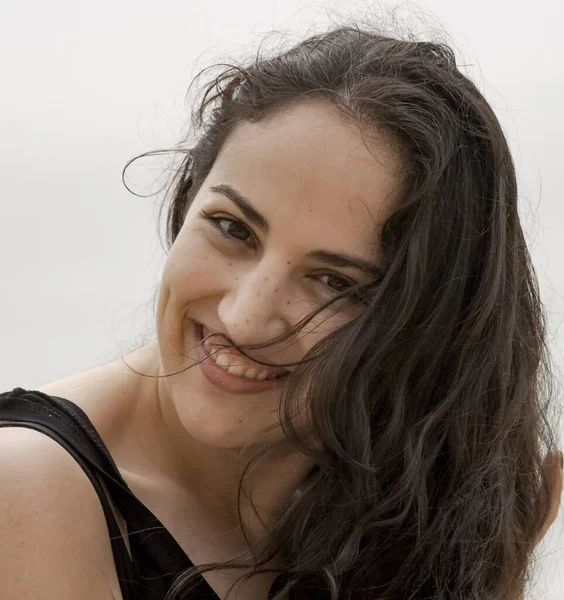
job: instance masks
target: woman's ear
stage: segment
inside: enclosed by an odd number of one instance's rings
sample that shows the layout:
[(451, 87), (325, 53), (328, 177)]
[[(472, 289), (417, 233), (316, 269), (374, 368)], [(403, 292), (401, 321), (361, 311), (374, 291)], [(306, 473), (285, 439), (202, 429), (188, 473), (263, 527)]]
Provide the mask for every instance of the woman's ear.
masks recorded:
[(563, 481), (562, 456), (562, 452), (554, 452), (548, 454), (544, 461), (543, 467), (549, 479), (551, 492), (551, 507), (547, 518), (535, 542), (535, 546), (540, 542), (556, 518), (560, 506)]

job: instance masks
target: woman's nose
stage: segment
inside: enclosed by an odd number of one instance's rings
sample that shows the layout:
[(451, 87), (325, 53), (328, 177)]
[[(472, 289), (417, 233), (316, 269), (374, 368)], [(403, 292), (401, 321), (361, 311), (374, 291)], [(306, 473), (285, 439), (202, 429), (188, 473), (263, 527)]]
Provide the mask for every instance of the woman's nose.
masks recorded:
[(254, 269), (247, 270), (239, 273), (229, 289), (225, 293), (219, 304), (218, 315), (230, 336), (236, 343), (242, 344), (263, 343), (284, 333), (291, 327), (290, 308), (290, 299), (283, 300), (289, 295), (284, 290), (284, 276), (280, 274), (276, 275), (272, 269), (266, 269), (256, 265)]

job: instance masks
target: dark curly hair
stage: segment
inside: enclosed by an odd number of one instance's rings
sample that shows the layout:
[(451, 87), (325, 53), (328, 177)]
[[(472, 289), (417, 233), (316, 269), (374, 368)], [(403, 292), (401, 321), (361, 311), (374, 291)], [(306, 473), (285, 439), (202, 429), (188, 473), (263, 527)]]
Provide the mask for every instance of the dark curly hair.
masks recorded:
[[(398, 207), (385, 224), (380, 238), (385, 265), (384, 276), (330, 301), (362, 300), (362, 311), (307, 354), (290, 376), (280, 398), (280, 418), (284, 432), (303, 452), (315, 458), (315, 467), (285, 503), (271, 532), (270, 544), (260, 556), (192, 568), (177, 579), (165, 599), (182, 598), (200, 572), (246, 565), (260, 573), (273, 557), (283, 557), (285, 566), (275, 598), (279, 600), (292, 589), (312, 590), (307, 597), (346, 600), (421, 600), (425, 599), (516, 600), (529, 580), (535, 539), (549, 512), (550, 488), (542, 466), (544, 454), (556, 447), (548, 415), (552, 386), (545, 337), (546, 328), (536, 279), (518, 215), (515, 167), (499, 121), (478, 88), (458, 69), (453, 51), (442, 43), (395, 39), (364, 28), (346, 25), (312, 37), (272, 57), (259, 54), (246, 65), (222, 65), (221, 73), (206, 85), (193, 116), (194, 143), (178, 145), (181, 161), (161, 210), (166, 210), (167, 244), (173, 244), (188, 209), (227, 138), (241, 122), (260, 122), (282, 109), (305, 101), (321, 102), (338, 111), (343, 120), (360, 127), (370, 145), (370, 132), (384, 134), (402, 153), (402, 191)], [(296, 403), (306, 398), (311, 423), (296, 422)]]

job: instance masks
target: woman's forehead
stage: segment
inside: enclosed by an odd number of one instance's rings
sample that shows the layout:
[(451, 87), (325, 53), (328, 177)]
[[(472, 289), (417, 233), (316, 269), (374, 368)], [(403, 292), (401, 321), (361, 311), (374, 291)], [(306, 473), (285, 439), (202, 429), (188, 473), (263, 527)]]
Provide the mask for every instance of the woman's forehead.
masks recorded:
[(204, 185), (230, 184), (265, 210), (277, 209), (278, 216), (291, 216), (294, 220), (314, 218), (336, 225), (336, 231), (351, 227), (358, 232), (359, 227), (373, 227), (385, 220), (391, 211), (399, 184), (399, 163), (387, 140), (382, 139), (381, 147), (367, 148), (357, 128), (342, 121), (334, 111), (321, 103), (297, 105), (264, 122), (241, 124), (224, 145)]

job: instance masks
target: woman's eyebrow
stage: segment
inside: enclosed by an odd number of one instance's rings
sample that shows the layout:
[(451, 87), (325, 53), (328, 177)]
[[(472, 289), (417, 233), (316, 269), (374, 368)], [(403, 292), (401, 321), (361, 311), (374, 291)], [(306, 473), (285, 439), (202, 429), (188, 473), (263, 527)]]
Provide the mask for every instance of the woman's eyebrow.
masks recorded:
[[(346, 253), (319, 249), (308, 252), (307, 256), (334, 267), (341, 267), (354, 268), (366, 273), (374, 278), (383, 276), (383, 271), (378, 264), (364, 258)], [(262, 230), (268, 233), (269, 227), (267, 219), (258, 211), (254, 208), (250, 200), (243, 195), (229, 184), (219, 184), (210, 186), (210, 190), (223, 195), (235, 204), (250, 222), (254, 224)]]
[(225, 196), (235, 204), (250, 222), (254, 224), (262, 230), (268, 233), (269, 225), (265, 217), (254, 208), (251, 202), (229, 184), (219, 184), (210, 187), (209, 189), (214, 192), (219, 193)]

